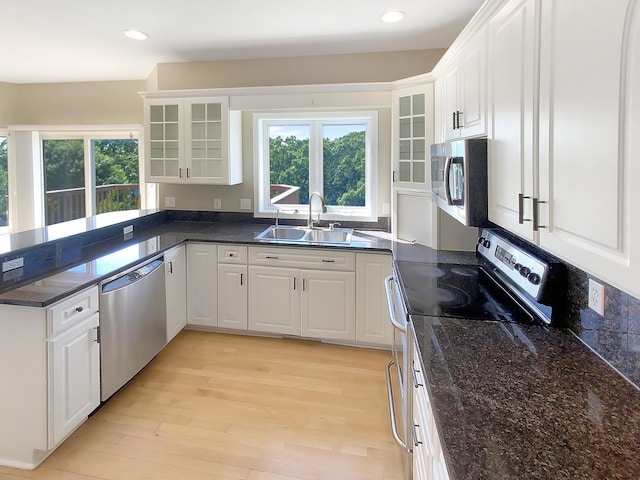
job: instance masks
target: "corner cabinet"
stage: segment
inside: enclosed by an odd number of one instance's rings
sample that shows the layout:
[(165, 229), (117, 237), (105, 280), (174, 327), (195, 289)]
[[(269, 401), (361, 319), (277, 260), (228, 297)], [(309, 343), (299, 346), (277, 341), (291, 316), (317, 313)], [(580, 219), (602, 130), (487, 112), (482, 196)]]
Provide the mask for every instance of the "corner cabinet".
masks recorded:
[(436, 80), (438, 93), (437, 102), (441, 102), (441, 108), (435, 109), (441, 117), (436, 123), (444, 130), (436, 133), (437, 141), (464, 138), (484, 135), (486, 131), (486, 27), (472, 37), (438, 75)]
[(230, 111), (228, 97), (148, 98), (144, 98), (145, 156), (146, 178), (148, 182), (234, 185), (242, 182), (242, 158), (241, 111)]
[(392, 273), (392, 258), (391, 254), (375, 253), (356, 253), (356, 342), (367, 345), (374, 345), (391, 348), (393, 333), (387, 306), (384, 279)]

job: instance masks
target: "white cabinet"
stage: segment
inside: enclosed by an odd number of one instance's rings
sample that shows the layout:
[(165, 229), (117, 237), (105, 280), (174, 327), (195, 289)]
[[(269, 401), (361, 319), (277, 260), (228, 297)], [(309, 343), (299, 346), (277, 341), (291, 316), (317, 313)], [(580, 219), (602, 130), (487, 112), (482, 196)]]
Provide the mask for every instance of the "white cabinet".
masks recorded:
[(534, 155), (534, 127), (537, 120), (537, 108), (534, 96), (537, 90), (536, 61), (535, 54), (538, 35), (536, 23), (538, 0), (510, 0), (488, 24), (488, 117), (488, 168), (489, 172), (488, 191), (488, 211), (490, 220), (530, 240), (534, 238), (532, 224), (531, 200), (534, 196), (534, 169), (537, 164)]
[(214, 327), (218, 325), (217, 318), (218, 299), (217, 294), (217, 246), (213, 244), (188, 243), (187, 248), (187, 325)]
[(247, 246), (218, 245), (218, 326), (220, 327), (244, 330), (248, 329), (248, 281)]
[(300, 274), (302, 282), (301, 301), (301, 336), (306, 337), (351, 341), (355, 341), (355, 294), (356, 284), (354, 272), (319, 271), (312, 270), (301, 270)]
[(234, 185), (242, 182), (241, 128), (241, 112), (229, 110), (228, 97), (199, 97), (197, 98), (145, 98), (144, 105), (145, 142), (147, 181), (163, 183), (188, 183)]
[(437, 111), (443, 116), (438, 122), (444, 129), (443, 135), (439, 133), (435, 136), (441, 136), (446, 140), (484, 135), (486, 130), (486, 29), (482, 29), (471, 38), (462, 48), (438, 76), (438, 82), (442, 90), (438, 94), (437, 101), (442, 101), (442, 108)]
[(98, 302), (98, 287), (91, 287), (46, 308), (0, 305), (0, 383), (2, 387), (2, 407), (0, 411), (0, 432), (19, 432), (19, 435), (0, 435), (0, 464), (23, 468), (34, 468), (70, 433), (86, 420), (88, 414), (98, 407), (100, 399), (100, 383), (98, 329), (99, 325)]
[(393, 173), (394, 187), (401, 188), (416, 188), (422, 190), (430, 190), (431, 184), (429, 147), (434, 141), (433, 104), (433, 82), (395, 90), (392, 93), (392, 110), (393, 126), (392, 130), (393, 158)]
[(449, 477), (436, 423), (433, 413), (426, 385), (426, 380), (423, 375), (424, 371), (420, 359), (414, 354), (419, 351), (417, 346), (414, 346), (413, 375), (413, 395), (412, 399), (413, 441), (413, 480), (448, 480)]
[(638, 4), (627, 0), (610, 3), (570, 0), (560, 3), (549, 0), (510, 0), (504, 5), (489, 23), (489, 212), (490, 220), (531, 241), (568, 262), (636, 296), (640, 296), (640, 284), (636, 281), (640, 258), (640, 223), (631, 211), (640, 198), (634, 187), (640, 180), (640, 170), (632, 160), (638, 150), (639, 106), (640, 62)]
[(292, 335), (300, 335), (300, 299), (299, 294), (300, 282), (298, 276), (300, 270), (291, 268), (251, 266), (249, 268), (249, 315), (248, 324), (250, 330)]
[(298, 249), (274, 247), (249, 247), (249, 329), (251, 330), (335, 340), (355, 340), (355, 254), (351, 252), (343, 252), (330, 249)]
[(638, 155), (640, 123), (639, 89), (640, 81), (640, 4), (631, 0), (608, 2), (567, 0), (560, 2), (542, 1), (540, 84), (539, 210), (540, 244), (546, 250), (636, 296), (640, 296), (640, 284), (637, 279), (640, 271), (640, 219), (636, 211), (640, 198), (637, 186), (640, 181)]
[(392, 273), (392, 256), (387, 254), (356, 253), (356, 339), (357, 343), (385, 346), (390, 348), (393, 334), (388, 312), (384, 283), (384, 279)]
[(185, 249), (184, 244), (165, 252), (164, 256), (165, 266), (165, 284), (167, 308), (167, 342), (171, 341), (186, 325), (187, 313), (187, 269)]
[(57, 336), (49, 340), (49, 362), (50, 394), (49, 400), (50, 410), (48, 447), (53, 448), (86, 419), (91, 412), (98, 407), (100, 400), (100, 353), (98, 340), (99, 314), (95, 313), (91, 317)]

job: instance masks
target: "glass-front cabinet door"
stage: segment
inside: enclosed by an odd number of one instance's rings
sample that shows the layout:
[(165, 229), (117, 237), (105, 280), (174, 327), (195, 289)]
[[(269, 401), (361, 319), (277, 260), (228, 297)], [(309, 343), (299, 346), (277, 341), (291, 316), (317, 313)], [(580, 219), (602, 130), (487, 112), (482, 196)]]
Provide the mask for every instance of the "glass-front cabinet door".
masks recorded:
[(426, 190), (430, 189), (429, 147), (433, 140), (433, 83), (405, 89), (394, 92), (394, 151), (394, 164), (393, 181), (396, 186)]
[(224, 183), (227, 177), (226, 154), (227, 150), (228, 126), (227, 114), (228, 110), (228, 101), (226, 97), (219, 98), (186, 99), (185, 109), (187, 114), (186, 129), (186, 136), (188, 140), (186, 146), (187, 179), (191, 182), (198, 183)]
[(145, 129), (147, 168), (147, 179), (151, 182), (173, 182), (182, 180), (186, 172), (183, 166), (182, 150), (183, 134), (182, 124), (183, 112), (183, 100), (167, 99), (150, 99), (145, 101)]

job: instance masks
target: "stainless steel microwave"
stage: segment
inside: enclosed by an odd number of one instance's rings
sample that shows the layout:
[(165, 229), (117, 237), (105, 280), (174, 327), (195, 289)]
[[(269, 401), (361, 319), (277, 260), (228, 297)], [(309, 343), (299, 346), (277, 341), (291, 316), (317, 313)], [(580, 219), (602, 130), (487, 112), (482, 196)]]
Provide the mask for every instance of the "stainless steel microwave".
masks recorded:
[(486, 226), (488, 222), (488, 186), (487, 163), (487, 140), (483, 138), (476, 138), (431, 145), (431, 156), (432, 192), (433, 200), (438, 206), (463, 224), (469, 226)]

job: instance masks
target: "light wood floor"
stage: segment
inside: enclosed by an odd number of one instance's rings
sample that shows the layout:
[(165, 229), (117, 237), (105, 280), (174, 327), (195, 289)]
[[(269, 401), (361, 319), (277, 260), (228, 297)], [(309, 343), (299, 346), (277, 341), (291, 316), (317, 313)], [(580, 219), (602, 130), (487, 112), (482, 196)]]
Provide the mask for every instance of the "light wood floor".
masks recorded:
[(76, 431), (37, 470), (29, 471), (0, 467), (0, 479), (40, 479), (63, 480), (101, 479), (123, 480), (174, 479), (320, 480), (372, 479), (397, 480), (403, 479), (401, 453), (390, 435), (384, 368), (390, 356), (389, 352), (330, 345), (313, 342), (183, 331), (124, 389)]

